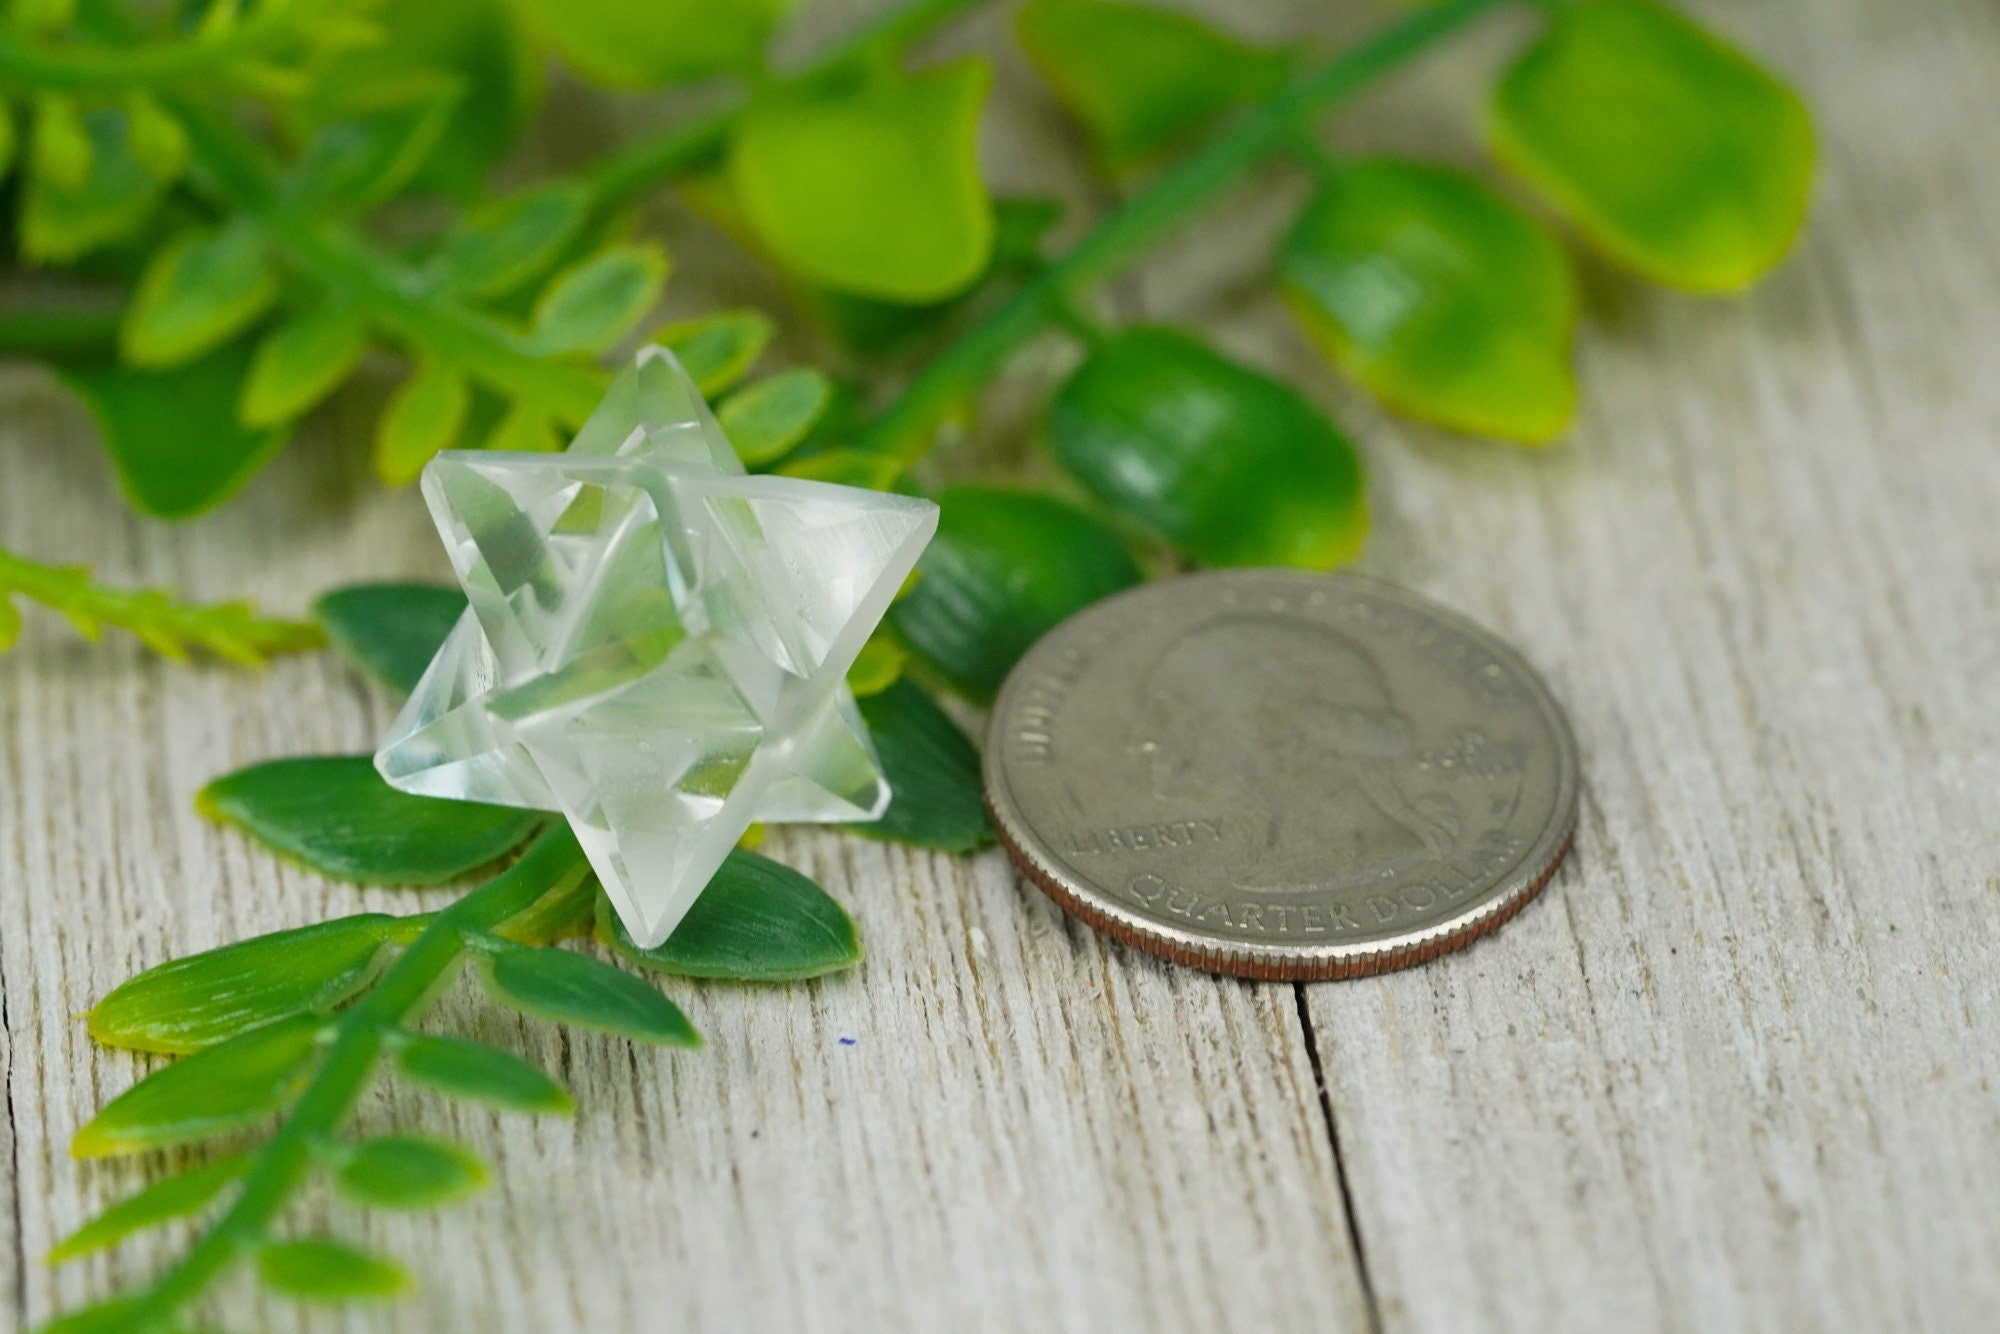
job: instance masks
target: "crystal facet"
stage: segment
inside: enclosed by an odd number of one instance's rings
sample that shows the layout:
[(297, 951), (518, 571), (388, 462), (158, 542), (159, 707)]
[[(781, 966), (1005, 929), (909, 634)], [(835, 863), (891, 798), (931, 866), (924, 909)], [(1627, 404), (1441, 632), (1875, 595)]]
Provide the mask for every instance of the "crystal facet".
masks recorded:
[(937, 526), (936, 506), (919, 499), (779, 476), (747, 476), (694, 385), (664, 348), (643, 348), (564, 454), (447, 451), (426, 466), (422, 490), (470, 603), (374, 757), (385, 780), (409, 793), (562, 811), (630, 934), (643, 947), (664, 941), (752, 821), (861, 821), (879, 817), (890, 793), (844, 676)]

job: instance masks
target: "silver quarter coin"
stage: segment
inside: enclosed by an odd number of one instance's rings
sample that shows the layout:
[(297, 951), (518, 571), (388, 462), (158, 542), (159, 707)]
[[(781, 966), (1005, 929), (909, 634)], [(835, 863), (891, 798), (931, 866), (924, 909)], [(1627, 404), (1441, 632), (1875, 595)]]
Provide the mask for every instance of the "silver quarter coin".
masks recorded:
[(1203, 572), (1143, 586), (1084, 609), (1041, 639), (1009, 675), (994, 709), (983, 768), (987, 804), (1002, 841), (1029, 878), (1075, 915), (1121, 940), (1187, 965), (1259, 979), (1321, 979), (1363, 975), (1415, 964), (1462, 945), (1505, 921), (1542, 887), (1569, 846), (1577, 816), (1578, 762), (1574, 740), (1555, 698), (1516, 652), (1490, 633), (1432, 602), (1372, 579), (1284, 570)]

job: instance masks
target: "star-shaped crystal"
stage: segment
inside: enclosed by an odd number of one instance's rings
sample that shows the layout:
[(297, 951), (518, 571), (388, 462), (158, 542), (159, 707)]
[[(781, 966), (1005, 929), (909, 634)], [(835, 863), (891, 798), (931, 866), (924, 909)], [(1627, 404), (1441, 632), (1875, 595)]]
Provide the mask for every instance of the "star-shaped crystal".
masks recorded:
[(428, 667), (374, 759), (385, 780), (409, 793), (562, 811), (631, 937), (646, 948), (664, 941), (753, 821), (864, 821), (881, 815), (890, 791), (844, 676), (937, 526), (937, 507), (921, 499), (781, 476), (747, 476), (700, 394), (668, 351), (643, 348), (565, 453), (444, 452), (426, 467), (421, 488), (471, 604)]

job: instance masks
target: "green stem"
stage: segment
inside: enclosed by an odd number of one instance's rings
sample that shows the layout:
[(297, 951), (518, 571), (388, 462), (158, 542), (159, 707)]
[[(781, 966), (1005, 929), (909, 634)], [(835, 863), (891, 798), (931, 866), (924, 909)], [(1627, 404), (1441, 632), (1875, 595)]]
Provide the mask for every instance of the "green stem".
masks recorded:
[(1337, 103), (1506, 0), (1450, 0), (1411, 13), (1259, 103), (1236, 125), (1164, 172), (1103, 219), (1071, 249), (928, 363), (871, 425), (856, 447), (912, 461), (927, 451), (934, 430), (993, 375), (1008, 356), (1058, 318), (1069, 293), (1124, 267), (1263, 161), (1287, 149), (1306, 118)]
[(94, 44), (61, 44), (33, 41), (0, 26), (0, 79), (34, 90), (103, 91), (184, 82), (212, 75), (247, 56), (290, 39), (302, 29), (301, 17), (314, 7), (304, 4), (267, 4), (224, 34), (129, 47)]
[(323, 1062), (273, 1138), (260, 1151), (230, 1209), (137, 1299), (133, 1316), (165, 1329), (223, 1273), (265, 1240), (275, 1219), (311, 1171), (316, 1153), (334, 1136), (368, 1086), (388, 1035), (407, 1025), (462, 956), (467, 933), (503, 931), (509, 920), (567, 892), (581, 892), (588, 868), (569, 826), (558, 823), (541, 835), (513, 867), (438, 913), (389, 968), (363, 1001), (334, 1018), (334, 1037)]

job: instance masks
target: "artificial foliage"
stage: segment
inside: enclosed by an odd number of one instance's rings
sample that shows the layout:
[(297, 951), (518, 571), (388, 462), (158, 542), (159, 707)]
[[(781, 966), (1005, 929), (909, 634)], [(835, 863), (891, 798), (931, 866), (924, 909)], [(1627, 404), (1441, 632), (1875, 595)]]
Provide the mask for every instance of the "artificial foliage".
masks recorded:
[[(1097, 289), (1271, 163), (1289, 163), (1310, 185), (1295, 218), (1270, 241), (1271, 284), (1334, 370), (1393, 410), (1480, 438), (1536, 445), (1562, 436), (1578, 398), (1576, 244), (1645, 280), (1699, 292), (1741, 289), (1783, 258), (1804, 219), (1812, 179), (1812, 127), (1796, 94), (1744, 52), (1653, 0), (1454, 0), (1387, 11), (1373, 36), (1331, 52), (1314, 32), (1263, 45), (1178, 7), (1107, 0), (1025, 0), (1012, 14), (1021, 48), (1107, 178), (1115, 203), (1089, 220), (986, 186), (977, 145), (993, 72), (984, 56), (924, 57), (924, 44), (982, 0), (901, 0), (816, 57), (774, 64), (788, 0), (11, 0), (0, 27), (0, 353), (43, 360), (89, 411), (127, 499), (139, 513), (176, 520), (225, 504), (350, 379), (393, 378), (363, 450), (384, 486), (407, 486), (443, 448), (558, 449), (599, 399), (615, 357), (641, 335), (676, 351), (750, 469), (936, 494), (940, 535), (850, 678), (897, 795), (870, 835), (955, 852), (987, 842), (974, 746), (930, 691), (984, 701), (1033, 639), (1076, 608), (1180, 563), (1339, 565), (1366, 539), (1369, 495), (1360, 453), (1308, 392), (1227, 355), (1191, 328), (1106, 323)], [(415, 1026), (442, 981), (469, 970), (495, 1005), (675, 1048), (699, 1039), (655, 977), (785, 982), (839, 972), (862, 957), (856, 924), (818, 885), (748, 850), (735, 853), (666, 945), (642, 951), (624, 936), (561, 821), (393, 793), (360, 757), (309, 757), (253, 766), (209, 785), (200, 809), (331, 878), (415, 886), (487, 879), (441, 906), (308, 924), (158, 965), (102, 997), (86, 1020), (99, 1042), (176, 1057), (113, 1099), (75, 1137), (80, 1157), (223, 1142), (80, 1228), (51, 1258), (68, 1259), (161, 1224), (192, 1223), (188, 1247), (147, 1285), (56, 1321), (61, 1331), (193, 1329), (209, 1289), (233, 1271), (305, 1301), (394, 1297), (414, 1280), (392, 1259), (280, 1227), (288, 1204), (314, 1181), (372, 1208), (432, 1208), (480, 1188), (487, 1171), (472, 1151), (409, 1131), (357, 1142), (347, 1115), (377, 1077), (524, 1114), (570, 1113), (568, 1093), (517, 1055)], [(90, 635), (116, 627), (169, 657), (201, 651), (246, 664), (328, 642), (387, 690), (408, 691), (464, 604), (456, 591), (408, 583), (329, 590), (304, 621), (107, 585), (54, 552), (0, 552), (0, 652), (39, 603)], [(1327, 114), (1494, 11), (1520, 7), (1532, 22), (1484, 100), (1495, 171), (1399, 157), (1335, 155), (1318, 133)], [(767, 365), (777, 313), (734, 305), (651, 329), (676, 239), (637, 230), (635, 202), (669, 188), (770, 267), (830, 351), (823, 365)], [(1079, 345), (1037, 424), (1039, 492), (999, 477), (941, 487), (935, 449), (977, 418), (982, 391), (1021, 348), (1046, 337)], [(700, 107), (550, 175), (497, 170), (539, 114), (550, 66), (617, 94), (701, 84)]]

